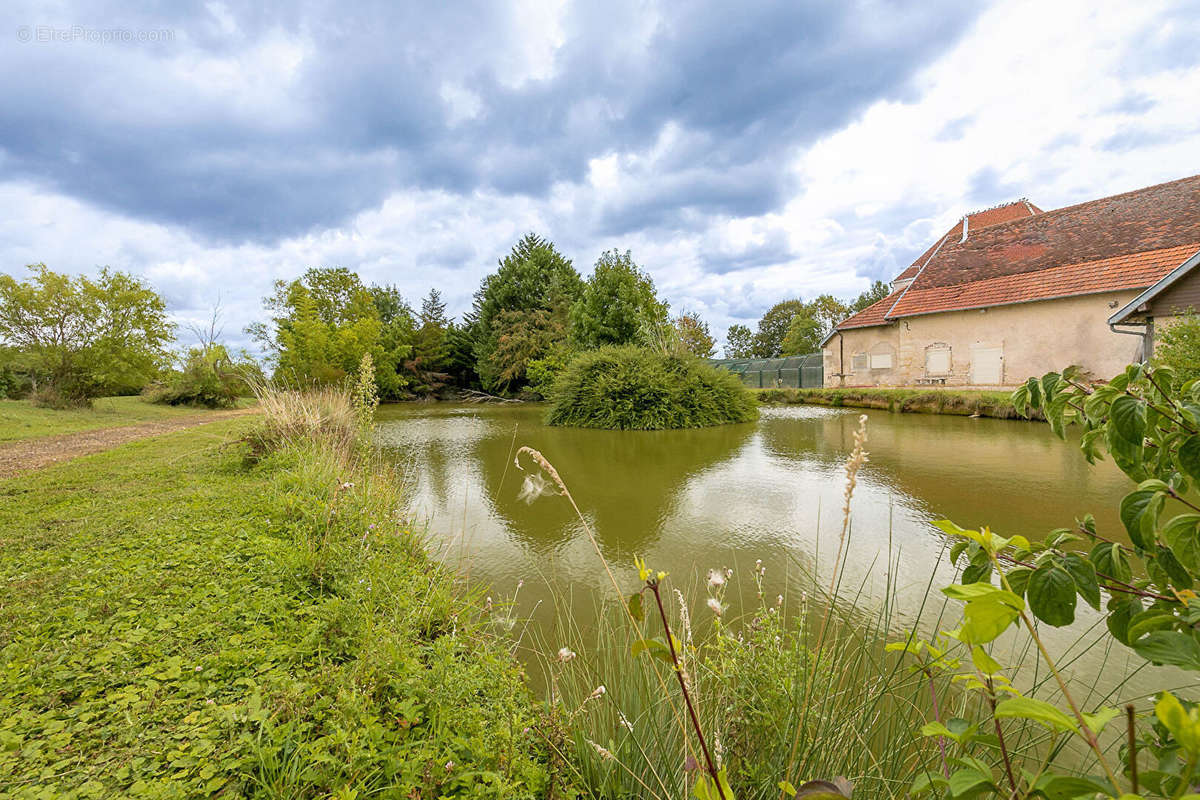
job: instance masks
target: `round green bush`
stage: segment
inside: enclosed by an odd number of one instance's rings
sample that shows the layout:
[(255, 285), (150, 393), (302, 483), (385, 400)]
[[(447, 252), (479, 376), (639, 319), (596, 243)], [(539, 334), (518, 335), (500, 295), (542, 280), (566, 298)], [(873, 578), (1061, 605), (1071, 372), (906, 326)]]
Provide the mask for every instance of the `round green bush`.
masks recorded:
[(626, 345), (604, 347), (580, 353), (572, 359), (553, 386), (548, 422), (553, 425), (615, 429), (653, 430), (703, 427), (731, 423), (753, 421), (757, 416), (757, 403), (738, 378), (727, 371), (720, 370), (689, 354), (667, 354), (636, 346)]

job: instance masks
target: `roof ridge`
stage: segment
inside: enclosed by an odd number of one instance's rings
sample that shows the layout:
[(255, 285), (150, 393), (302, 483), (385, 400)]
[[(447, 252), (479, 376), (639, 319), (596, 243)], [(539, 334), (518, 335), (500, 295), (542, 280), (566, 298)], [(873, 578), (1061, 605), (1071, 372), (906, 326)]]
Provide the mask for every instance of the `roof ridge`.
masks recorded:
[(968, 212), (963, 216), (973, 216), (984, 213), (989, 211), (1016, 205), (1024, 202), (1027, 206), (1031, 203), (1026, 195), (1019, 198), (1008, 202), (1000, 203), (987, 207)]
[(1040, 218), (1098, 203), (1163, 188), (1172, 185), (1200, 179), (1200, 173), (1181, 178), (1126, 191), (1049, 210), (1043, 210), (1041, 214), (1036, 214), (1031, 217), (1022, 218), (1012, 222), (1018, 222), (1034, 218)]

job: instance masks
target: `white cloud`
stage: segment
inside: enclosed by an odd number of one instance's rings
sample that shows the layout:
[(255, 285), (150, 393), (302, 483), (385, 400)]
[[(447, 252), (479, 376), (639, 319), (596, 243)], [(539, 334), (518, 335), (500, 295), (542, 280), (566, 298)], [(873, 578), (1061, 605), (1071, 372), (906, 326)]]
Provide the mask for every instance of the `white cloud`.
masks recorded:
[[(105, 264), (145, 275), (165, 292), (179, 321), (198, 321), (220, 293), (230, 335), (261, 315), (259, 302), (277, 278), (292, 278), (310, 266), (343, 266), (355, 269), (369, 282), (395, 284), (414, 303), (432, 286), (441, 288), (453, 314), (465, 311), (480, 280), (523, 233), (532, 230), (550, 237), (586, 274), (597, 255), (606, 248), (631, 249), (675, 309), (699, 310), (720, 336), (731, 322), (750, 323), (777, 299), (823, 293), (851, 296), (865, 289), (870, 277), (889, 278), (964, 212), (1022, 195), (1047, 209), (1200, 172), (1200, 126), (1193, 108), (1200, 91), (1200, 67), (1153, 55), (1179, 39), (1166, 3), (1017, 2), (988, 9), (960, 43), (920, 73), (907, 100), (877, 102), (840, 130), (794, 152), (777, 167), (797, 188), (769, 213), (741, 218), (690, 210), (679, 230), (650, 222), (618, 237), (599, 233), (606, 210), (664, 190), (658, 166), (703, 151), (693, 132), (669, 123), (641, 145), (592, 158), (580, 182), (558, 182), (544, 198), (479, 191), (410, 190), (398, 192), (341, 226), (268, 244), (213, 245), (177, 227), (136, 220), (20, 180), (0, 185), (0, 268), (18, 275), (23, 264), (44, 260), (52, 269), (88, 273)], [(256, 102), (272, 114), (302, 114), (288, 87), (307, 54), (305, 42), (274, 35), (237, 58), (191, 65), (197, 95), (241, 92), (247, 114)], [(528, 2), (517, 5), (513, 23), (537, 32), (506, 66), (501, 80), (514, 85), (552, 75), (564, 46), (563, 5)], [(439, 93), (456, 123), (476, 118), (484, 101), (461, 83), (446, 82)], [(585, 116), (609, 113), (599, 106), (572, 111)], [(720, 165), (698, 163), (687, 167), (720, 173)], [(389, 169), (388, 157), (376, 155), (378, 169)]]

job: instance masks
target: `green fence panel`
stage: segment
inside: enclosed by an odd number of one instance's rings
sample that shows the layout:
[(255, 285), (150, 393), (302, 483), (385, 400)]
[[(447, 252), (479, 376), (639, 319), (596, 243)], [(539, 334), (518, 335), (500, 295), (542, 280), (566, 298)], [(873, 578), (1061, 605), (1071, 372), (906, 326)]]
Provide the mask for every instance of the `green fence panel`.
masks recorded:
[(751, 388), (818, 388), (823, 386), (823, 357), (821, 353), (809, 354), (772, 359), (710, 359), (711, 364), (740, 376), (744, 384)]

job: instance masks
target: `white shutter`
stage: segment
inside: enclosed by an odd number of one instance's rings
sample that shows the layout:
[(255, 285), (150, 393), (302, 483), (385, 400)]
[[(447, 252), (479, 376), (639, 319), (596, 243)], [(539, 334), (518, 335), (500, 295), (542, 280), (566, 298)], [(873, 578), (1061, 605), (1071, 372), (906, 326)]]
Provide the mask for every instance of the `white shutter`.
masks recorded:
[(972, 348), (971, 355), (971, 383), (975, 385), (999, 385), (1003, 383), (1003, 348)]
[(926, 362), (925, 369), (927, 375), (945, 375), (950, 373), (951, 369), (951, 349), (941, 348), (926, 350)]

